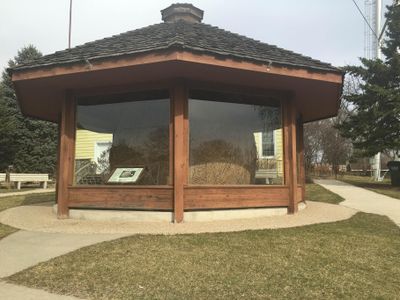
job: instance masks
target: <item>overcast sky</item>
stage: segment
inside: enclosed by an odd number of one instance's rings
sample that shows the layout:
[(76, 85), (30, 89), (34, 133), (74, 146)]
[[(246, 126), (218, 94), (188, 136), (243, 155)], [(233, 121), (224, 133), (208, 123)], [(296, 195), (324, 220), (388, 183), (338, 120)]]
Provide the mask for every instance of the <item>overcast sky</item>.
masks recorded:
[[(237, 0), (186, 0), (181, 2), (189, 2), (204, 10), (204, 22), (237, 33), (288, 49), (339, 66), (358, 63), (358, 57), (364, 56), (364, 21), (351, 0)], [(21, 47), (30, 44), (36, 46), (44, 55), (67, 48), (68, 34), (69, 0), (0, 0), (0, 66), (2, 70)], [(178, 1), (156, 0), (73, 0), (72, 41), (73, 46), (152, 24), (161, 22), (160, 10)], [(364, 8), (364, 0), (356, 0), (360, 7)], [(390, 0), (383, 0), (383, 4), (390, 4)]]

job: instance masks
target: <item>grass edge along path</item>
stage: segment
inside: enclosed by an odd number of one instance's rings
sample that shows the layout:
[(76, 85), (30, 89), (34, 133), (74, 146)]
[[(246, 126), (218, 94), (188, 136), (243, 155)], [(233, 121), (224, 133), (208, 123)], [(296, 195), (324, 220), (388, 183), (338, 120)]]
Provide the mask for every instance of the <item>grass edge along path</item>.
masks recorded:
[(346, 175), (337, 179), (339, 180), (352, 185), (370, 190), (371, 191), (391, 197), (400, 200), (400, 187), (396, 187), (392, 186), (389, 180), (385, 180), (382, 182), (373, 181), (370, 177), (364, 176), (347, 176)]
[[(2, 211), (14, 207), (24, 205), (28, 205), (42, 203), (46, 202), (55, 201), (55, 192), (46, 192), (44, 193), (34, 194), (18, 195), (6, 197), (0, 197), (0, 211)], [(17, 229), (0, 223), (0, 240), (5, 237), (19, 230)]]
[(46, 290), (55, 293), (93, 299), (131, 299), (244, 298), (272, 299), (279, 298), (322, 298), (326, 299), (349, 298), (378, 298), (395, 299), (400, 293), (400, 229), (386, 217), (363, 213), (358, 213), (350, 219), (333, 223), (319, 224), (294, 228), (261, 230), (226, 233), (178, 235), (136, 235), (83, 248), (68, 254), (38, 265), (7, 278), (8, 282)]
[(343, 201), (345, 200), (345, 199), (338, 195), (330, 191), (319, 185), (314, 183), (309, 183), (311, 184), (306, 184), (306, 194), (305, 199), (310, 201), (323, 202), (333, 204), (338, 204)]

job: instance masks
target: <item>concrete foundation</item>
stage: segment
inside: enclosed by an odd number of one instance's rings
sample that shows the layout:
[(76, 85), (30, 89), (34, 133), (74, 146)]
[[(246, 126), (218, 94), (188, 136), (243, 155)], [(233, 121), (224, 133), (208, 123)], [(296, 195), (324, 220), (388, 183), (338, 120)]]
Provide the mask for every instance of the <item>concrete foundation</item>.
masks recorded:
[[(142, 211), (128, 210), (130, 211), (118, 210), (78, 209), (70, 209), (69, 214), (71, 219), (96, 221), (141, 222), (173, 222), (173, 212), (146, 211)], [(273, 216), (279, 216), (286, 215), (288, 212), (287, 208), (277, 207), (279, 208), (261, 208), (239, 209), (214, 210), (200, 211), (189, 211), (184, 213), (184, 222), (199, 222), (220, 221), (240, 219), (248, 219)], [(303, 202), (299, 204), (299, 210), (303, 210), (307, 205)], [(55, 214), (57, 210), (57, 205), (53, 205), (53, 210)]]

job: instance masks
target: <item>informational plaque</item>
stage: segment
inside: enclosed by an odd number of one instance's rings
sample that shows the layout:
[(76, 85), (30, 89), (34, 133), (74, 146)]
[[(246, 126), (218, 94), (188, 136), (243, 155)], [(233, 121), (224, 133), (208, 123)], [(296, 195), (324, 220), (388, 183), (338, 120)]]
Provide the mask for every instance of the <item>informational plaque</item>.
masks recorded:
[(117, 169), (116, 167), (107, 181), (107, 183), (136, 183), (142, 173), (144, 169), (145, 168), (139, 167), (125, 167), (127, 168), (122, 167), (118, 167)]

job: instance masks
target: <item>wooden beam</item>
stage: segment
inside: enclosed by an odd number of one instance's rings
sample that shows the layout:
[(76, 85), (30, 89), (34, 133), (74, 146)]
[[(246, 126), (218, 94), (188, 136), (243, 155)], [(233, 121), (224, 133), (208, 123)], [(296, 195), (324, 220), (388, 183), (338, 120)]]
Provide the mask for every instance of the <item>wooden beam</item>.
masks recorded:
[(297, 199), (300, 201), (304, 201), (305, 199), (305, 185), (306, 181), (305, 174), (304, 151), (304, 126), (303, 121), (301, 115), (298, 121), (297, 131), (298, 139), (298, 151), (299, 171), (299, 175), (298, 173), (299, 179), (299, 184), (301, 185), (302, 191), (302, 195), (301, 199)]
[(62, 106), (59, 135), (59, 150), (57, 188), (57, 201), (58, 207), (57, 212), (58, 218), (68, 218), (69, 214), (68, 201), (68, 186), (72, 185), (74, 168), (74, 154), (75, 132), (75, 99), (68, 93), (67, 93)]
[(219, 55), (197, 54), (187, 51), (180, 51), (162, 50), (160, 51), (133, 55), (99, 59), (92, 59), (89, 66), (85, 61), (71, 63), (67, 66), (61, 66), (57, 65), (44, 67), (13, 71), (12, 77), (12, 81), (16, 81), (50, 77), (88, 72), (118, 68), (130, 67), (142, 65), (173, 61), (208, 65), (263, 73), (323, 81), (342, 84), (343, 78), (341, 72), (307, 69), (300, 67), (293, 67), (264, 63), (252, 62), (239, 59), (234, 59)]
[(170, 95), (173, 102), (174, 112), (174, 166), (173, 164), (174, 171), (174, 179), (173, 183), (174, 187), (174, 222), (179, 223), (184, 221), (184, 185), (186, 181), (185, 176), (187, 176), (187, 142), (184, 141), (187, 137), (187, 124), (187, 112), (185, 112), (187, 107), (188, 95), (187, 91), (183, 83), (179, 81), (172, 86)]
[(88, 185), (86, 186), (76, 186), (68, 188), (68, 201), (69, 207), (80, 207), (126, 209), (151, 210), (172, 211), (173, 207), (173, 190), (172, 186), (92, 186)]
[(290, 130), (289, 126), (288, 103), (289, 101), (286, 99), (282, 101), (281, 112), (282, 119), (283, 133), (283, 142), (284, 170), (284, 182), (285, 186), (289, 186), (290, 182), (290, 134), (289, 130)]
[(289, 131), (290, 137), (289, 146), (290, 144), (289, 150), (291, 154), (290, 157), (291, 158), (290, 165), (289, 190), (290, 188), (289, 201), (289, 205), (288, 212), (291, 214), (298, 212), (297, 189), (297, 185), (298, 181), (297, 176), (297, 152), (296, 147), (297, 143), (296, 134), (296, 120), (297, 122), (296, 113), (296, 109), (293, 100), (290, 100), (288, 104)]

